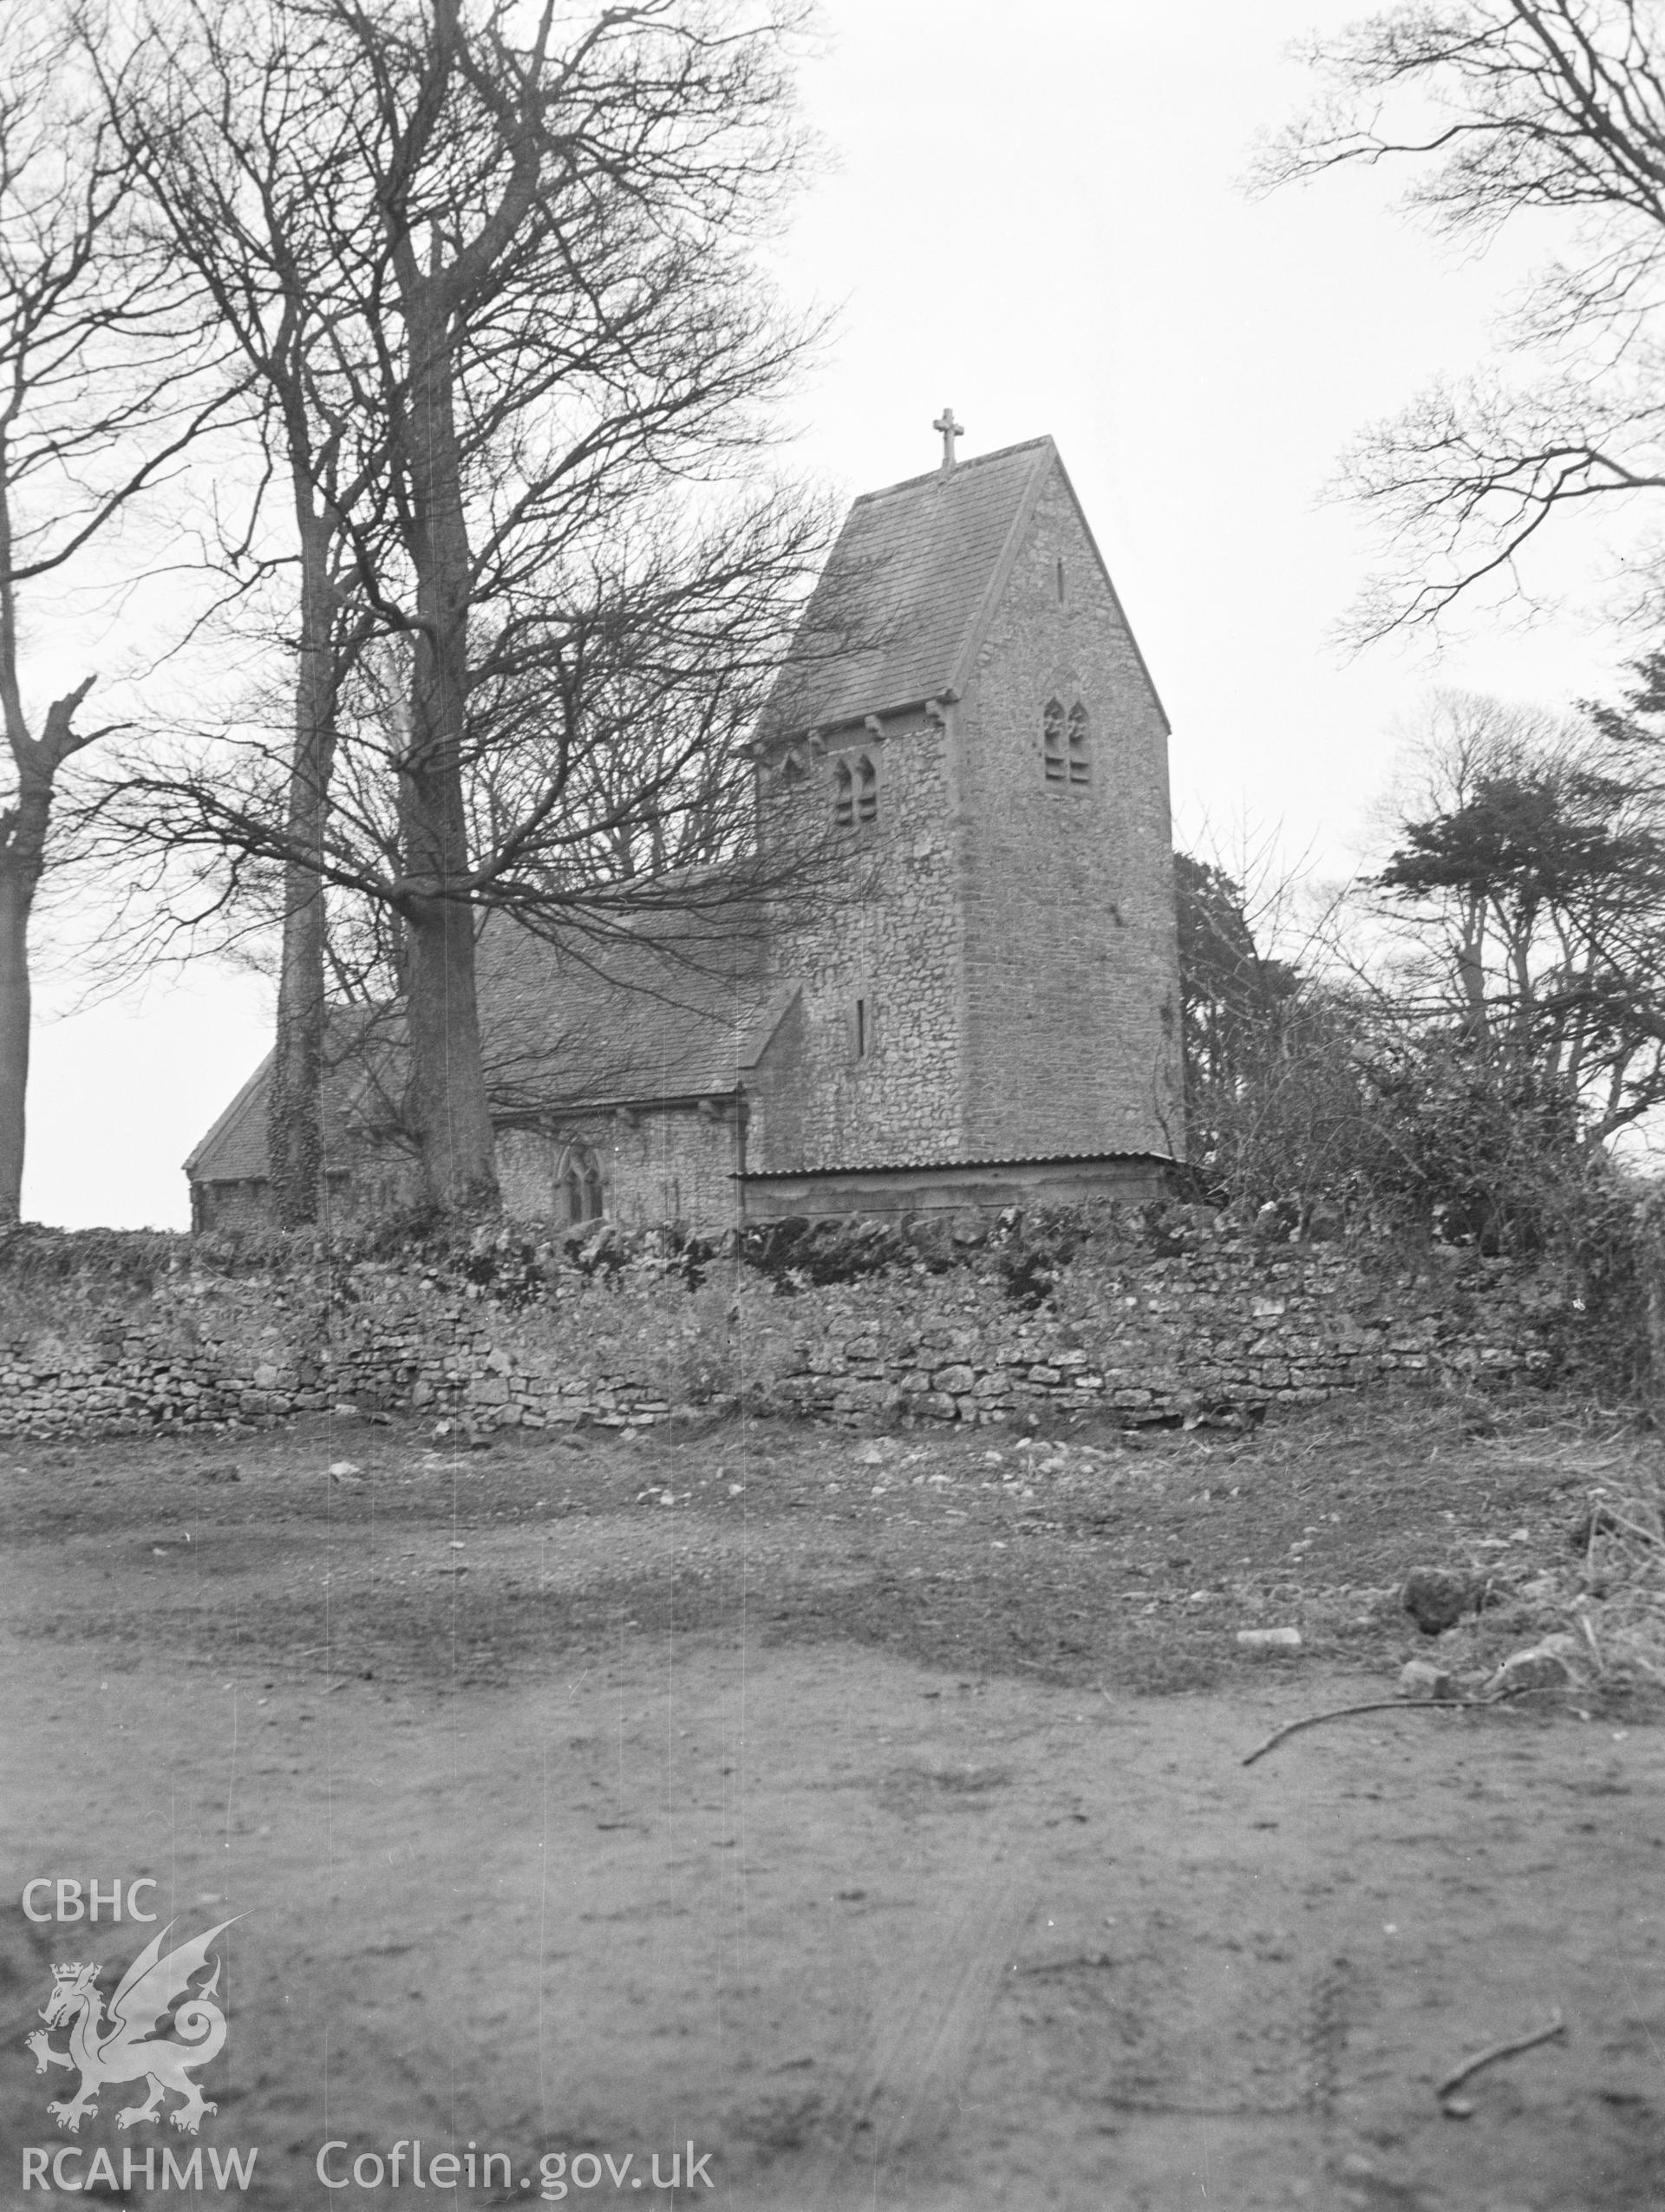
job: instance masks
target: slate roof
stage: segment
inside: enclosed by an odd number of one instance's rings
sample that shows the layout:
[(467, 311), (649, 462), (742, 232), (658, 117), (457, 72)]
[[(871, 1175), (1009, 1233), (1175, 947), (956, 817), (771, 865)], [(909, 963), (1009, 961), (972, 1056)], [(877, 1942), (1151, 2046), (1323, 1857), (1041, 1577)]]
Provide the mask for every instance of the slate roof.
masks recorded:
[[(765, 977), (756, 912), (738, 905), (702, 917), (669, 915), (575, 950), (559, 950), (500, 917), (488, 921), (477, 949), (477, 975), (488, 1096), (496, 1116), (732, 1093), (760, 1057), (797, 991)], [(395, 1127), (407, 1068), (402, 1023), (384, 1013), (373, 1019), (362, 1009), (332, 1008), (323, 1101), (326, 1168), (349, 1165), (356, 1139)], [(266, 1115), (271, 1060), (270, 1054), (185, 1163), (192, 1182), (266, 1178)]]
[[(326, 1170), (347, 1165), (355, 1138), (369, 1127), (388, 1124), (402, 1080), (403, 1021), (388, 1008), (331, 1008), (327, 1023), (323, 1106)], [(268, 1175), (266, 1112), (272, 1056), (270, 1053), (187, 1158), (184, 1170), (192, 1182), (265, 1180)]]
[(1057, 458), (1050, 438), (1040, 439), (860, 496), (854, 501), (810, 602), (763, 720), (765, 734), (831, 728), (922, 703), (951, 688), (966, 647), (1049, 463)]
[[(1113, 600), (1115, 591), (1052, 438), (1041, 436), (862, 495), (855, 500), (809, 604), (793, 649), (761, 721), (763, 743), (813, 728), (829, 730), (957, 696), (963, 688), (1046, 480), (1055, 470), (1072, 501)], [(1145, 664), (1128, 628), (1134, 655)]]
[(622, 935), (558, 949), (508, 923), (488, 923), (479, 946), (478, 973), (489, 1091), (496, 1112), (700, 1097), (733, 1092), (761, 1054), (796, 992), (765, 974), (761, 922), (755, 910), (739, 905), (701, 917), (654, 917)]
[(270, 1053), (193, 1149), (184, 1164), (185, 1173), (193, 1181), (264, 1179), (267, 1174), (265, 1099), (271, 1061)]
[(764, 720), (774, 731), (830, 727), (922, 703), (956, 688), (963, 660), (1002, 577), (1003, 557), (1015, 544), (1057, 450), (1045, 436), (863, 495), (855, 500), (806, 612), (796, 644)]

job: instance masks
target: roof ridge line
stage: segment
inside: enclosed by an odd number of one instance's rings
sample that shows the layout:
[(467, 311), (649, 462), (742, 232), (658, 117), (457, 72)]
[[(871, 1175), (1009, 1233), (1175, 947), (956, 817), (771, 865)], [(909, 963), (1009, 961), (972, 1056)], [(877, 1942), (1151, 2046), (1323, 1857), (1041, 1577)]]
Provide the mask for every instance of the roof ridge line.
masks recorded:
[(941, 467), (856, 495), (851, 504), (854, 507), (930, 483), (949, 480), (962, 471), (976, 469), (985, 464), (1003, 460), (1027, 450), (1054, 443), (1049, 433), (1016, 443), (956, 461), (951, 470), (944, 471)]

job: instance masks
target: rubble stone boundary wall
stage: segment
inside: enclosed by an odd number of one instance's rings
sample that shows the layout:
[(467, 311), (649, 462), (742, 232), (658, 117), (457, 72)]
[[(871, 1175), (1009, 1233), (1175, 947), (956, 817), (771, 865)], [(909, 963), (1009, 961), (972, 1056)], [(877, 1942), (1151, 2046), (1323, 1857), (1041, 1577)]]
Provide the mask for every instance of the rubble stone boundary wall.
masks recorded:
[(780, 1283), (735, 1258), (712, 1261), (695, 1288), (669, 1263), (642, 1255), (610, 1272), (558, 1267), (537, 1282), (469, 1280), (462, 1265), (363, 1258), (245, 1273), (213, 1270), (188, 1238), (147, 1240), (160, 1259), (137, 1283), (92, 1259), (44, 1273), (0, 1263), (0, 1433), (14, 1437), (115, 1437), (271, 1422), (346, 1404), (361, 1412), (415, 1410), (482, 1426), (648, 1424), (675, 1414), (735, 1408), (871, 1426), (912, 1423), (1007, 1423), (1091, 1413), (1128, 1425), (1223, 1418), (1277, 1403), (1307, 1403), (1389, 1380), (1474, 1386), (1551, 1378), (1578, 1320), (1570, 1293), (1514, 1263), (1440, 1250), (1414, 1257), (1350, 1242), (1300, 1246), (1211, 1230), (1145, 1245), (1091, 1241), (1054, 1274), (1048, 1297), (1027, 1311), (993, 1250), (974, 1251), (941, 1273), (903, 1266), (839, 1284)]

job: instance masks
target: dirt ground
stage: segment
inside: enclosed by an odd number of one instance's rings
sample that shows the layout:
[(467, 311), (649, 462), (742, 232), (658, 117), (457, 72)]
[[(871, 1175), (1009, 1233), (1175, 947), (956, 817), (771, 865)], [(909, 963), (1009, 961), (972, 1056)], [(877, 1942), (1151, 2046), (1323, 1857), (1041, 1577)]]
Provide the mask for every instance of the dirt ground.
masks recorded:
[[(1665, 2206), (1665, 1735), (1641, 1697), (1577, 1696), (1471, 1716), (1420, 1708), (1342, 1719), (1241, 1762), (1283, 1719), (1391, 1692), (1401, 1660), (1435, 1650), (1479, 1666), (1551, 1625), (1524, 1586), (1567, 1548), (1594, 1474), (1653, 1465), (1655, 1441), (1545, 1400), (1492, 1413), (1376, 1400), (1232, 1436), (889, 1437), (739, 1423), (639, 1436), (509, 1437), (478, 1451), (414, 1424), (326, 1421), (236, 1440), (0, 1448), (4, 1680), (0, 2205), (61, 2201), (28, 2150), (133, 2152), (123, 2202), (179, 2202), (143, 2182), (144, 2150), (188, 2140), (157, 2124), (117, 2131), (118, 2088), (72, 2139), (46, 2113), (71, 2077), (42, 2079), (23, 2046), (63, 1959), (101, 1961), (106, 1994), (150, 1929), (25, 1918), (25, 1882), (150, 1877), (177, 1940), (221, 1922), (229, 2040), (206, 2072), (202, 2146), (259, 2146), (252, 2183), (206, 2192), (227, 2207), (599, 2204), (1029, 2212), (1029, 2208), (1365, 2208), (1365, 2212), (1578, 2212)], [(1417, 1563), (1490, 1568), (1506, 1602), (1429, 1646), (1395, 1606), (1398, 1582)], [(472, 2189), (351, 2183), (409, 2140), (497, 2162)], [(1560, 2011), (1566, 2033), (1473, 2078), (1467, 2118), (1443, 2116), (1433, 2085), (1466, 2058)], [(1245, 1656), (1238, 1628), (1299, 1624), (1298, 1654)]]

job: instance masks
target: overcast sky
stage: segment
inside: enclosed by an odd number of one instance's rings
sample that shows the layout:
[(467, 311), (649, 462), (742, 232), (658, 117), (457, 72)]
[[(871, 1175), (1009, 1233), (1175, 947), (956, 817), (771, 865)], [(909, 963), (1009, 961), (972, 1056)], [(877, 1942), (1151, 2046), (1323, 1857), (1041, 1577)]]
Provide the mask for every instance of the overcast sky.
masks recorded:
[[(787, 285), (839, 310), (834, 339), (801, 404), (797, 464), (847, 495), (928, 469), (939, 452), (931, 419), (950, 401), (966, 427), (962, 458), (1048, 431), (1059, 444), (1173, 721), (1172, 768), (1180, 841), (1234, 853), (1246, 835), (1332, 875), (1355, 865), (1362, 812), (1431, 683), (1456, 684), (1557, 706), (1606, 688), (1634, 644), (1605, 622), (1588, 542), (1544, 574), (1560, 604), (1532, 623), (1487, 615), (1443, 643), (1344, 660), (1329, 637), (1368, 569), (1369, 546), (1356, 517), (1321, 499), (1339, 451), (1359, 427), (1485, 357), (1498, 310), (1534, 257), (1529, 243), (1464, 259), (1393, 211), (1400, 179), (1353, 173), (1256, 203), (1240, 187), (1255, 137), (1304, 104), (1311, 82), (1286, 50), (1305, 30), (1352, 20), (1360, 8), (1309, 0), (1191, 0), (1182, 8), (1136, 0), (826, 0), (824, 50), (804, 74), (805, 101), (832, 165), (806, 201), (783, 260)], [(184, 1156), (267, 1048), (270, 995), (258, 982), (206, 969), (118, 1003), (73, 1013), (67, 982), (43, 990), (35, 1042), (25, 1214), (68, 1224), (185, 1225)]]

